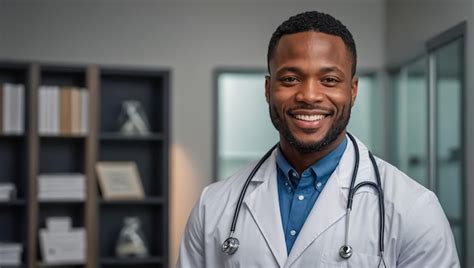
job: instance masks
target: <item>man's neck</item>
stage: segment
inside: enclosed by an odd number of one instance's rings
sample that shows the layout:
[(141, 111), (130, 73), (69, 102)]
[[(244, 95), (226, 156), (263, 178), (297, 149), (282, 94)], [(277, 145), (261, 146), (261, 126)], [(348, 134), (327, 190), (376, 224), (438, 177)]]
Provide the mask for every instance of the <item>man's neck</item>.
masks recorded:
[(317, 152), (306, 153), (302, 153), (297, 150), (282, 137), (280, 139), (280, 148), (283, 154), (288, 161), (296, 170), (300, 174), (309, 167), (314, 164), (335, 149), (345, 139), (346, 133), (344, 130), (336, 139), (322, 150)]

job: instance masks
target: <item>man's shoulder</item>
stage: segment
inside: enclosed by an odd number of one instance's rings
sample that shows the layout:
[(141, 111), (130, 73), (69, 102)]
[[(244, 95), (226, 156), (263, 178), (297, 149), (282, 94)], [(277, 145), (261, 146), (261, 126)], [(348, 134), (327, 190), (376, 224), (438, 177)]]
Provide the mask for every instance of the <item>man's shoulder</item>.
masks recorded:
[(433, 200), (437, 200), (435, 194), (413, 178), (412, 178), (396, 167), (382, 159), (377, 158), (384, 194), (385, 202), (390, 204), (396, 210), (400, 213), (407, 213), (415, 204), (432, 202)]
[(236, 198), (240, 193), (245, 182), (248, 176), (254, 167), (257, 162), (253, 162), (242, 167), (228, 177), (220, 181), (212, 183), (206, 187), (203, 191), (201, 198), (201, 203), (205, 203), (210, 201), (210, 199), (212, 203), (217, 197), (221, 197), (224, 199)]

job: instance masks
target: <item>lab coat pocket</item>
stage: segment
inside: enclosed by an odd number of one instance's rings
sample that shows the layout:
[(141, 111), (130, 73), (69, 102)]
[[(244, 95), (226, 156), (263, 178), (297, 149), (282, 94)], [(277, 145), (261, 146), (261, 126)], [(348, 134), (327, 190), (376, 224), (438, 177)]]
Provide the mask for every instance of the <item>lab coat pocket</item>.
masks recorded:
[(339, 249), (333, 250), (324, 252), (321, 259), (321, 263), (320, 267), (323, 268), (335, 267), (342, 268), (350, 268), (348, 267), (357, 268), (363, 267), (365, 268), (378, 267), (380, 260), (379, 256), (360, 253), (353, 253), (349, 259), (344, 259), (340, 257), (339, 253)]

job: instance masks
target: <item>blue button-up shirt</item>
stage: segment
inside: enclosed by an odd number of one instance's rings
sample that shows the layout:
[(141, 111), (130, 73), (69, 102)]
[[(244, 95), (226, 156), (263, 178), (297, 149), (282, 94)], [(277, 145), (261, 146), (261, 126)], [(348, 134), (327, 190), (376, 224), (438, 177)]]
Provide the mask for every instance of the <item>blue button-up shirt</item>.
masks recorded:
[(305, 221), (318, 197), (324, 187), (330, 176), (337, 167), (347, 145), (347, 137), (342, 143), (335, 149), (300, 174), (299, 175), (279, 150), (276, 156), (277, 168), (278, 189), (280, 210), (283, 228), (285, 236), (287, 251), (288, 255), (291, 250), (297, 237), (301, 230)]

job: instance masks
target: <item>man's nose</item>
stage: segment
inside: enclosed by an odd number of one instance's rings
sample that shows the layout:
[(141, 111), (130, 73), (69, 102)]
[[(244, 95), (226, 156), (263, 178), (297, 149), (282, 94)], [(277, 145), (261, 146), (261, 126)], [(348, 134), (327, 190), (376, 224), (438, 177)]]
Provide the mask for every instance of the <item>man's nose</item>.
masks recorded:
[(296, 101), (299, 102), (309, 103), (313, 103), (321, 101), (324, 95), (322, 86), (318, 81), (314, 80), (308, 80), (300, 86), (299, 90), (296, 96)]

